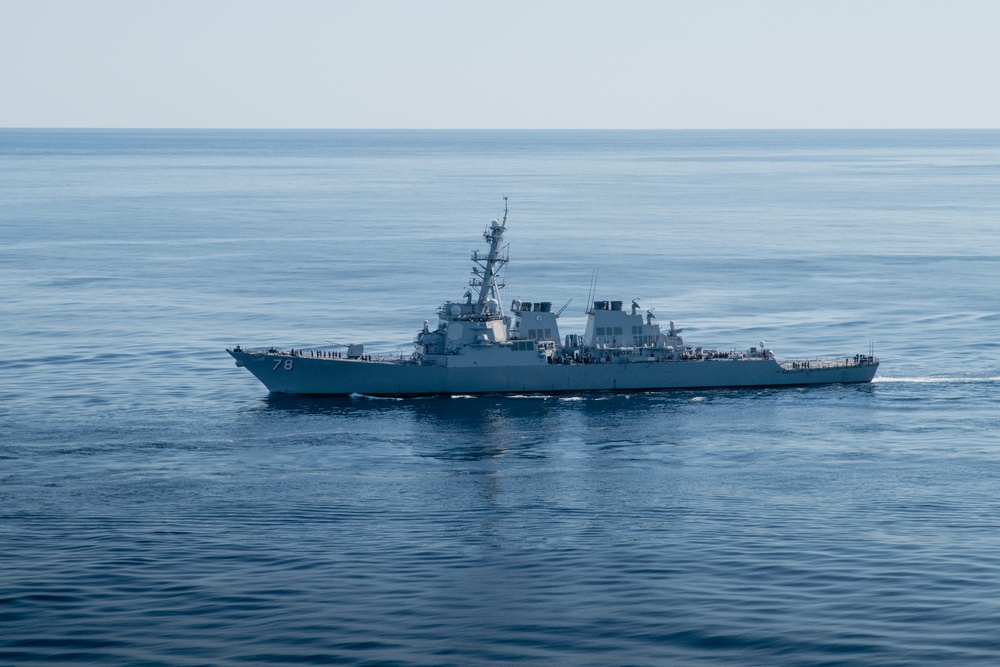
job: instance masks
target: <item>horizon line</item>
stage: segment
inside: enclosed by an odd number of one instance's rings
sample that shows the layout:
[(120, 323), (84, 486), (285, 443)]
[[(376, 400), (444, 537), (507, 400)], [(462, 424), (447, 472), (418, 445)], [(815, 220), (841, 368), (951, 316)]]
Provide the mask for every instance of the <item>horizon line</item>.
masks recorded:
[(470, 127), (437, 128), (433, 127), (297, 127), (229, 126), (8, 126), (0, 126), (0, 130), (83, 130), (90, 131), (94, 130), (199, 131), (355, 131), (368, 132), (381, 131), (404, 132), (567, 132), (700, 132), (710, 131), (727, 132), (752, 131), (758, 132), (779, 131), (984, 131), (1000, 130), (1000, 127), (794, 127), (653, 127), (631, 128), (591, 127), (534, 127), (516, 128)]

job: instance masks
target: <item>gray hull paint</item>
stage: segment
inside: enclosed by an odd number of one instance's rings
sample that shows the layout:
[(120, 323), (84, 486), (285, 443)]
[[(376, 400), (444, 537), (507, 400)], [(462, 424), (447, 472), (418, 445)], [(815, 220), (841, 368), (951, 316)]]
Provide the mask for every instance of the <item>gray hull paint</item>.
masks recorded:
[(684, 343), (672, 321), (664, 334), (650, 308), (643, 317), (636, 299), (628, 311), (621, 300), (594, 300), (594, 284), (588, 297), (587, 324), (584, 334), (561, 337), (557, 320), (562, 309), (553, 313), (550, 302), (511, 301), (510, 315), (505, 314), (498, 276), (509, 261), (503, 243), (507, 217), (506, 196), (503, 220), (493, 220), (483, 233), (488, 252), (473, 251), (470, 287), (460, 301), (447, 301), (439, 308), (436, 328), (426, 321), (414, 340), (415, 350), (409, 358), (387, 359), (365, 355), (361, 344), (348, 345), (345, 356), (325, 350), (248, 350), (237, 346), (228, 352), (273, 392), (312, 395), (345, 395), (410, 396), (443, 394), (536, 393), (756, 387), (871, 382), (879, 364), (872, 354), (844, 358), (778, 363), (763, 341), (744, 352), (705, 349)]
[(272, 392), (308, 395), (337, 395), (410, 396), (444, 394), (537, 393), (761, 387), (870, 382), (879, 364), (845, 364), (825, 367), (788, 370), (773, 359), (734, 359), (582, 364), (547, 364), (512, 366), (479, 366), (449, 367), (379, 360), (368, 361), (303, 357), (274, 354), (229, 351), (238, 364), (247, 368)]

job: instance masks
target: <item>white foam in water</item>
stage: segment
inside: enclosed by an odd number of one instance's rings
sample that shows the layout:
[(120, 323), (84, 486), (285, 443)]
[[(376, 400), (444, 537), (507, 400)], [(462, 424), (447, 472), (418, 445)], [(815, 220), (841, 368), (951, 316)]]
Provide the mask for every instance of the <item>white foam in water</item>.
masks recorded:
[(375, 396), (358, 393), (351, 393), (350, 398), (354, 399), (377, 400), (385, 400), (392, 401), (405, 400), (398, 397), (391, 397)]
[(922, 383), (933, 384), (959, 384), (982, 383), (991, 383), (1000, 381), (1000, 376), (978, 377), (943, 377), (927, 376), (925, 377), (875, 377), (871, 382), (878, 383), (909, 383), (918, 384)]

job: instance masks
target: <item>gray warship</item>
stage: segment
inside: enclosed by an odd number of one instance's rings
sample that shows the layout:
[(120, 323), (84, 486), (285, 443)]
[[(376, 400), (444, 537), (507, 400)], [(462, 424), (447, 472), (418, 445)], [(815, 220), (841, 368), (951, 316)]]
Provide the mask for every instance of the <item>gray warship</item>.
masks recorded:
[(426, 319), (415, 339), (415, 350), (408, 356), (375, 356), (366, 354), (362, 344), (346, 345), (346, 352), (323, 349), (246, 349), (239, 345), (227, 350), (238, 366), (246, 368), (272, 392), (306, 395), (363, 395), (397, 397), (508, 393), (546, 393), (768, 387), (871, 382), (880, 363), (871, 352), (849, 356), (779, 361), (763, 342), (746, 350), (716, 350), (686, 344), (672, 321), (664, 333), (651, 310), (642, 313), (635, 299), (626, 311), (623, 301), (593, 300), (593, 286), (588, 301), (585, 333), (561, 336), (557, 322), (562, 310), (553, 313), (551, 302), (512, 301), (509, 313), (504, 311), (498, 273), (509, 260), (503, 241), (507, 219), (506, 197), (502, 220), (493, 220), (483, 234), (488, 246), (487, 253), (472, 252), (473, 275), (463, 299), (445, 302), (439, 309), (434, 329)]

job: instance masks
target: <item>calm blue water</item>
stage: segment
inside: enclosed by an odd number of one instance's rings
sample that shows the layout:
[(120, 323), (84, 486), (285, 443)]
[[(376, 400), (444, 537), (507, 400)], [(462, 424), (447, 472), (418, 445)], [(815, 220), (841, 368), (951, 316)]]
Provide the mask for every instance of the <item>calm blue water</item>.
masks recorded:
[[(1000, 132), (398, 132), (0, 131), (0, 530), (0, 663), (463, 665), (496, 663), (587, 665), (805, 665), (998, 664), (1000, 651)], [(561, 319), (563, 332), (581, 332), (591, 272), (599, 268), (597, 298), (640, 301), (684, 329), (687, 342), (725, 348), (767, 343), (781, 358), (874, 351), (884, 362), (873, 385), (774, 390), (384, 400), (275, 398), (222, 351), (233, 344), (307, 347), (361, 341), (373, 353), (398, 354), (445, 298), (460, 298), (485, 224), (502, 213), (502, 195), (510, 196), (508, 298), (571, 303)]]

